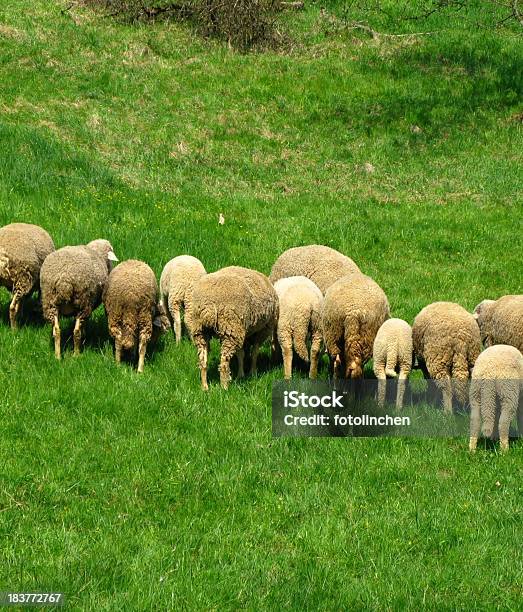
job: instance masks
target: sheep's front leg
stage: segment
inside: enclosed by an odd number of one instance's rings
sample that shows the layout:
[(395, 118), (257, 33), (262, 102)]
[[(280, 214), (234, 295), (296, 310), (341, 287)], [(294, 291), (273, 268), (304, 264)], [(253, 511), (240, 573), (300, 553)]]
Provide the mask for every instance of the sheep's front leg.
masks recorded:
[(254, 377), (257, 373), (257, 360), (259, 352), (260, 346), (259, 342), (254, 342), (251, 353), (251, 362), (250, 375)]
[(82, 334), (82, 326), (83, 322), (81, 317), (77, 317), (75, 323), (73, 334), (74, 348), (74, 355), (76, 356), (80, 355), (81, 350)]
[(13, 330), (16, 330), (18, 326), (17, 319), (21, 303), (22, 297), (18, 292), (14, 291), (10, 305), (9, 311), (10, 325)]
[(238, 376), (237, 374), (238, 379), (240, 379), (244, 378), (244, 361), (245, 351), (243, 347), (237, 351), (236, 355), (238, 363)]
[(138, 373), (143, 373), (144, 369), (144, 363), (148, 340), (145, 336), (141, 335), (139, 340), (138, 357), (138, 367), (137, 369)]
[(54, 315), (53, 329), (53, 333), (55, 349), (55, 356), (59, 361), (61, 357), (61, 331), (59, 323), (59, 319), (58, 314)]

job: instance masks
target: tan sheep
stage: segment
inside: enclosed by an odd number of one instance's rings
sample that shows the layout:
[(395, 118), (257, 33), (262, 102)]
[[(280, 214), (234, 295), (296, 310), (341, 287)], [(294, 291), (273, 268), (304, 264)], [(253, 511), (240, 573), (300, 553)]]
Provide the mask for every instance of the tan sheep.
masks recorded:
[(9, 310), (10, 325), (15, 330), (17, 326), (17, 319), (23, 300), (36, 290), (39, 290), (39, 280), (41, 267), (46, 257), (55, 250), (53, 241), (47, 232), (39, 226), (23, 223), (14, 223), (0, 228), (0, 285), (5, 287), (12, 292), (12, 299)]
[(59, 316), (74, 316), (76, 320), (73, 334), (75, 355), (79, 355), (82, 338), (82, 325), (101, 302), (103, 292), (113, 261), (118, 261), (111, 245), (107, 240), (98, 239), (84, 245), (64, 247), (50, 254), (42, 265), (40, 278), (44, 319), (52, 324), (55, 347), (55, 355), (58, 360), (61, 356), (61, 332), (59, 322)]
[(355, 273), (360, 271), (357, 265), (348, 257), (329, 247), (321, 245), (309, 245), (298, 247), (290, 248), (278, 257), (271, 270), (270, 279), (272, 283), (284, 278), (294, 276), (305, 276), (314, 282), (324, 294), (330, 285), (345, 275)]
[[(323, 295), (317, 286), (309, 279), (303, 276), (297, 276), (281, 279), (273, 285), (279, 299), (279, 315), (277, 327), (277, 340), (283, 354), (284, 370), (284, 379), (290, 379), (292, 375), (293, 348), (302, 360), (310, 364), (309, 377), (313, 379), (317, 377), (318, 361), (322, 341), (321, 320), (321, 308), (323, 301)], [(310, 359), (307, 341), (309, 335), (311, 340)]]
[(110, 335), (115, 339), (115, 361), (120, 364), (123, 350), (129, 351), (138, 348), (138, 372), (143, 372), (145, 355), (148, 343), (157, 335), (153, 333), (156, 328), (158, 333), (167, 329), (169, 325), (163, 306), (159, 304), (159, 295), (158, 286), (154, 272), (146, 263), (136, 260), (127, 260), (116, 266), (109, 275), (103, 294), (103, 301), (107, 317)]
[(398, 408), (402, 407), (405, 387), (405, 381), (408, 377), (412, 368), (413, 354), (412, 327), (405, 321), (395, 317), (384, 322), (378, 331), (373, 346), (373, 369), (378, 381), (378, 403), (382, 405), (385, 399), (387, 377), (398, 377), (396, 404)]
[(523, 295), (507, 295), (495, 300), (485, 300), (479, 304), (474, 311), (474, 316), (479, 324), (482, 340), (486, 347), (498, 344), (505, 344), (512, 345), (523, 353)]
[(330, 286), (325, 295), (322, 310), (322, 323), (325, 346), (330, 356), (336, 379), (343, 371), (345, 378), (362, 378), (363, 368), (372, 355), (373, 343), (380, 327), (390, 314), (388, 301), (384, 292), (373, 279), (360, 273), (345, 276)]
[[(506, 451), (509, 447), (509, 430), (512, 419), (517, 415), (519, 436), (523, 435), (523, 406), (520, 401), (520, 393), (523, 388), (523, 356), (519, 350), (512, 346), (502, 344), (487, 348), (477, 359), (473, 370), (469, 396), (471, 407), (470, 430), (470, 437), (469, 448), (473, 453), (476, 449), (481, 423), (483, 423), (483, 436), (488, 437), (496, 437), (496, 427), (499, 433), (501, 451)], [(499, 423), (497, 423), (496, 399), (500, 402)]]
[(266, 339), (270, 338), (276, 325), (278, 316), (278, 297), (267, 277), (257, 271), (236, 266), (231, 266), (201, 277), (194, 285), (191, 303), (187, 315), (194, 344), (197, 348), (202, 388), (208, 390), (207, 369), (210, 337), (217, 336), (221, 342), (220, 379), (222, 387), (226, 389), (231, 378), (230, 369), (230, 360), (235, 354), (238, 359), (238, 378), (244, 377), (243, 366), (245, 350), (248, 345), (252, 346), (251, 361), (251, 374), (255, 374), (259, 347)]
[(181, 312), (182, 307), (187, 312), (191, 297), (194, 282), (207, 273), (201, 261), (194, 257), (187, 255), (183, 255), (174, 258), (167, 263), (163, 270), (160, 280), (160, 290), (163, 307), (170, 316), (174, 331), (177, 343), (180, 342), (182, 335)]
[(465, 402), (467, 382), (475, 362), (481, 350), (481, 343), (479, 329), (473, 316), (458, 304), (447, 302), (435, 302), (422, 309), (415, 319), (412, 330), (414, 352), (425, 375), (437, 381), (438, 386), (442, 389), (444, 410), (448, 413), (452, 412), (453, 383), (455, 393), (459, 400)]

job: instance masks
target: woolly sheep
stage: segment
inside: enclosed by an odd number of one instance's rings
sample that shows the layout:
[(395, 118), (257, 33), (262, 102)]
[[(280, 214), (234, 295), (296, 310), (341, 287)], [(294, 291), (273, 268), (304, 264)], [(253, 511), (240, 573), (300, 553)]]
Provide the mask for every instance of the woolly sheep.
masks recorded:
[(486, 347), (497, 344), (507, 344), (516, 347), (519, 351), (523, 352), (523, 295), (506, 295), (497, 300), (485, 300), (479, 304), (474, 311), (474, 315), (480, 328), (481, 337)]
[(80, 353), (82, 334), (82, 325), (96, 307), (101, 303), (102, 295), (113, 262), (118, 261), (111, 245), (107, 240), (98, 239), (84, 245), (64, 247), (50, 254), (43, 263), (40, 276), (44, 319), (52, 324), (55, 347), (55, 356), (60, 360), (61, 352), (61, 334), (59, 322), (59, 316), (74, 316), (76, 320), (73, 335), (75, 356)]
[[(321, 308), (323, 300), (323, 295), (317, 286), (309, 279), (303, 276), (296, 276), (281, 279), (273, 285), (279, 299), (279, 315), (277, 327), (277, 339), (283, 353), (284, 369), (284, 379), (290, 379), (292, 375), (293, 346), (297, 354), (305, 361), (310, 363), (309, 378), (317, 378), (318, 358), (322, 341), (321, 322)], [(307, 345), (307, 338), (310, 334), (311, 339), (310, 360)]]
[(160, 290), (163, 307), (170, 316), (174, 331), (177, 343), (179, 343), (182, 335), (181, 316), (180, 312), (182, 307), (186, 311), (189, 305), (192, 293), (194, 282), (207, 273), (200, 260), (189, 255), (182, 255), (170, 260), (165, 266), (162, 272), (160, 282)]
[(194, 285), (191, 303), (186, 315), (194, 344), (197, 348), (202, 388), (208, 390), (207, 373), (209, 343), (211, 336), (217, 336), (221, 342), (220, 379), (222, 387), (226, 389), (231, 378), (230, 369), (230, 360), (236, 354), (238, 361), (238, 379), (244, 376), (243, 365), (245, 349), (248, 345), (252, 346), (251, 363), (251, 374), (255, 374), (258, 351), (261, 344), (272, 335), (278, 316), (278, 297), (267, 277), (257, 271), (236, 266), (231, 266), (201, 277)]
[(39, 280), (41, 267), (46, 257), (55, 250), (53, 241), (47, 232), (39, 226), (23, 223), (14, 223), (0, 228), (0, 285), (5, 287), (12, 292), (12, 299), (9, 310), (10, 325), (13, 329), (17, 329), (17, 318), (23, 299), (30, 295), (35, 290), (39, 290)]
[(402, 405), (405, 387), (405, 381), (408, 377), (412, 367), (413, 353), (412, 328), (405, 320), (393, 318), (384, 322), (377, 332), (373, 347), (373, 370), (378, 380), (378, 402), (383, 405), (385, 397), (387, 376), (396, 377), (399, 373), (397, 390), (396, 405), (399, 409)]
[(454, 381), (455, 394), (462, 403), (466, 398), (466, 385), (475, 362), (481, 350), (481, 345), (479, 329), (473, 316), (458, 304), (449, 302), (435, 302), (422, 309), (415, 319), (412, 330), (414, 351), (425, 376), (434, 379), (442, 390), (444, 410), (448, 413), (452, 412), (452, 384)]
[(282, 278), (294, 276), (304, 276), (310, 279), (317, 285), (324, 295), (328, 287), (345, 275), (355, 273), (360, 271), (357, 265), (348, 257), (329, 247), (321, 245), (309, 245), (289, 249), (279, 256), (271, 269), (270, 279), (273, 284)]
[(483, 424), (483, 436), (492, 437), (496, 429), (496, 398), (500, 405), (498, 430), (501, 450), (506, 451), (509, 446), (509, 430), (512, 419), (517, 414), (519, 436), (523, 434), (523, 406), (520, 401), (520, 391), (523, 387), (523, 356), (519, 350), (512, 346), (501, 344), (487, 348), (478, 358), (473, 369), (469, 396), (471, 405), (470, 436), (469, 449), (475, 451), (480, 430), (481, 420)]
[(169, 325), (163, 306), (159, 304), (159, 295), (158, 286), (154, 272), (146, 263), (136, 260), (127, 260), (115, 267), (109, 275), (103, 294), (103, 301), (107, 317), (110, 335), (115, 339), (115, 359), (117, 363), (121, 362), (122, 351), (135, 349), (138, 345), (138, 372), (143, 372), (146, 349), (156, 329), (158, 333), (167, 329)]
[(355, 273), (343, 277), (330, 286), (325, 295), (322, 310), (322, 321), (324, 341), (334, 367), (334, 376), (338, 377), (341, 370), (346, 378), (361, 378), (363, 374), (363, 367), (371, 356), (375, 337), (380, 327), (390, 316), (388, 300), (384, 292), (373, 279), (360, 273)]

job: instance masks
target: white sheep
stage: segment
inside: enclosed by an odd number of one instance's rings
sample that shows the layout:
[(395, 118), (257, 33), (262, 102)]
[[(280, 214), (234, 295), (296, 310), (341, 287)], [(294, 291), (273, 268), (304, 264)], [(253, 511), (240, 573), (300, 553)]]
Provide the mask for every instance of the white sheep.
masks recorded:
[[(512, 419), (517, 415), (519, 435), (523, 435), (523, 406), (520, 401), (520, 394), (523, 387), (523, 356), (519, 350), (512, 346), (500, 344), (487, 348), (477, 359), (473, 370), (469, 396), (471, 407), (469, 449), (475, 451), (482, 421), (483, 436), (488, 437), (496, 437), (496, 425), (499, 433), (501, 451), (506, 451), (509, 447), (509, 430)], [(500, 404), (499, 416), (499, 423), (496, 424), (496, 399)]]
[(230, 266), (213, 273), (204, 275), (194, 284), (192, 299), (186, 315), (194, 344), (197, 348), (202, 389), (208, 390), (207, 369), (210, 337), (217, 336), (221, 342), (221, 356), (219, 369), (221, 386), (226, 389), (231, 378), (230, 369), (230, 360), (236, 354), (238, 361), (238, 379), (244, 376), (243, 366), (245, 350), (248, 346), (252, 347), (251, 358), (251, 375), (256, 374), (257, 358), (260, 346), (266, 339), (272, 336), (278, 317), (278, 297), (272, 285), (266, 276), (257, 271), (237, 266)]
[(194, 257), (189, 255), (181, 255), (170, 260), (165, 266), (162, 272), (160, 280), (160, 291), (162, 303), (165, 310), (170, 316), (174, 331), (177, 343), (181, 341), (182, 334), (181, 311), (182, 307), (186, 312), (189, 308), (194, 282), (207, 273), (201, 261)]
[(413, 347), (420, 366), (426, 376), (434, 379), (442, 391), (444, 411), (452, 414), (453, 383), (455, 393), (460, 401), (465, 401), (467, 384), (471, 372), (475, 362), (481, 350), (481, 343), (479, 329), (473, 316), (458, 304), (450, 302), (435, 302), (422, 309), (415, 319), (412, 327)]
[(83, 323), (88, 319), (92, 312), (101, 302), (106, 282), (114, 261), (118, 261), (111, 245), (107, 240), (99, 239), (84, 245), (63, 247), (47, 256), (41, 269), (40, 278), (44, 319), (52, 324), (55, 347), (55, 355), (58, 360), (61, 356), (61, 332), (59, 322), (60, 315), (76, 317), (73, 335), (75, 356), (80, 353)]
[(402, 407), (405, 387), (405, 382), (409, 375), (412, 368), (413, 354), (412, 327), (405, 321), (397, 318), (391, 318), (383, 323), (376, 336), (373, 347), (373, 370), (378, 380), (378, 403), (383, 405), (385, 397), (387, 376), (394, 378), (398, 375), (398, 382), (396, 404), (398, 408)]
[(41, 267), (46, 257), (55, 250), (53, 241), (47, 232), (39, 226), (23, 223), (13, 223), (0, 228), (0, 285), (5, 287), (13, 293), (9, 311), (10, 324), (12, 328), (16, 330), (19, 311), (23, 300), (36, 290), (39, 290), (39, 280)]
[[(283, 354), (284, 370), (284, 379), (290, 379), (292, 375), (293, 348), (304, 362), (310, 362), (309, 377), (313, 379), (317, 377), (318, 359), (322, 342), (321, 319), (321, 308), (323, 301), (323, 295), (317, 286), (309, 279), (303, 276), (296, 276), (281, 279), (273, 285), (279, 299), (279, 316), (276, 335), (279, 345)], [(311, 340), (310, 359), (307, 344), (309, 335)]]
[(323, 245), (308, 245), (288, 249), (278, 257), (271, 270), (270, 279), (272, 283), (284, 278), (294, 276), (305, 276), (315, 283), (324, 295), (328, 287), (345, 275), (355, 273), (360, 271), (358, 267), (353, 260), (334, 249)]
[(495, 300), (485, 300), (476, 306), (474, 311), (474, 315), (480, 328), (482, 339), (486, 347), (498, 344), (506, 344), (511, 345), (523, 352), (523, 295), (507, 295)]
[(347, 378), (363, 378), (363, 367), (372, 355), (373, 343), (379, 328), (390, 315), (389, 304), (385, 293), (373, 279), (360, 273), (353, 273), (345, 276), (331, 285), (326, 292), (322, 309), (322, 323), (325, 345), (333, 366), (333, 373), (336, 378), (342, 373)]

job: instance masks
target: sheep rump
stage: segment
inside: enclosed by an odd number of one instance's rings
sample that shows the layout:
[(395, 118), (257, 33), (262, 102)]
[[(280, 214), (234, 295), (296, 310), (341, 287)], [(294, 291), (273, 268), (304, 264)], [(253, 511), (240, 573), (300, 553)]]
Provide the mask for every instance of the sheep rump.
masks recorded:
[(361, 378), (363, 374), (363, 367), (372, 355), (373, 343), (379, 328), (390, 315), (389, 304), (385, 293), (373, 279), (360, 273), (345, 276), (330, 286), (325, 295), (322, 310), (322, 322), (324, 341), (334, 367), (334, 376), (338, 377), (341, 370), (346, 378)]
[[(523, 387), (523, 356), (519, 350), (509, 345), (496, 345), (486, 349), (478, 358), (473, 370), (469, 396), (471, 407), (469, 449), (474, 452), (476, 448), (480, 429), (482, 423), (483, 435), (488, 438), (497, 437), (496, 428), (499, 433), (501, 451), (506, 451), (509, 447), (509, 430), (512, 419), (517, 414), (519, 436), (523, 435), (523, 406), (520, 401), (521, 391)], [(497, 420), (496, 399), (499, 403), (499, 423)]]
[(53, 241), (47, 232), (39, 226), (23, 223), (14, 223), (0, 228), (0, 285), (5, 287), (12, 292), (12, 299), (9, 310), (10, 325), (14, 330), (17, 326), (17, 318), (23, 300), (39, 288), (40, 271), (45, 258), (55, 250)]
[(272, 335), (278, 316), (278, 299), (273, 287), (266, 276), (256, 271), (238, 266), (231, 266), (201, 277), (194, 285), (192, 299), (187, 315), (194, 344), (197, 348), (202, 388), (207, 391), (207, 366), (210, 337), (217, 336), (221, 343), (221, 354), (219, 370), (221, 386), (226, 389), (230, 380), (230, 360), (236, 354), (239, 363), (238, 378), (244, 377), (243, 362), (246, 345), (252, 345), (251, 366), (251, 374), (255, 374), (258, 351), (261, 344)]
[(293, 276), (304, 276), (313, 281), (324, 295), (329, 286), (346, 275), (361, 272), (353, 260), (332, 248), (321, 245), (307, 245), (309, 246), (294, 247), (287, 250), (278, 257), (271, 270), (270, 279), (273, 284), (280, 279)]
[(373, 346), (373, 370), (378, 380), (378, 403), (383, 405), (385, 398), (387, 377), (398, 377), (396, 405), (399, 409), (403, 405), (405, 381), (408, 377), (412, 368), (413, 349), (412, 328), (406, 321), (394, 317), (384, 322), (378, 331)]
[(92, 241), (88, 245), (68, 246), (53, 252), (45, 260), (40, 273), (43, 312), (45, 320), (52, 324), (55, 343), (55, 355), (59, 360), (61, 356), (61, 335), (59, 323), (59, 316), (74, 316), (76, 320), (73, 334), (75, 355), (79, 355), (82, 338), (82, 327), (85, 321), (101, 303), (102, 295), (113, 261), (117, 261), (110, 243), (102, 239)]
[[(292, 375), (292, 367), (293, 349), (305, 362), (310, 363), (309, 378), (316, 378), (322, 338), (321, 323), (321, 308), (323, 300), (323, 295), (317, 286), (309, 279), (303, 276), (282, 278), (273, 285), (279, 299), (279, 315), (276, 336), (283, 355), (284, 369), (284, 379), (290, 379)], [(310, 335), (311, 341), (310, 358), (306, 340)]]
[(507, 295), (495, 300), (485, 300), (479, 304), (474, 311), (474, 315), (480, 328), (481, 337), (486, 347), (498, 344), (512, 345), (523, 353), (523, 295)]
[(135, 349), (138, 345), (138, 372), (143, 372), (146, 349), (149, 342), (153, 336), (154, 327), (164, 328), (161, 317), (163, 310), (158, 306), (159, 295), (158, 286), (154, 272), (146, 263), (136, 260), (128, 260), (119, 264), (109, 275), (103, 294), (103, 301), (107, 317), (109, 332), (115, 341), (115, 358), (117, 363), (121, 362), (122, 351)]
[[(182, 335), (181, 312), (182, 307), (186, 312), (189, 308), (194, 283), (202, 276), (206, 274), (206, 270), (201, 261), (194, 257), (187, 255), (183, 255), (171, 259), (165, 266), (162, 272), (160, 280), (160, 290), (162, 302), (165, 312), (169, 314), (172, 326), (175, 334), (176, 342), (180, 342)], [(187, 326), (187, 319), (185, 322)]]
[(426, 377), (434, 379), (443, 392), (443, 405), (446, 412), (452, 412), (453, 385), (455, 394), (460, 401), (464, 402), (466, 398), (466, 385), (475, 362), (481, 350), (481, 345), (479, 329), (473, 316), (458, 304), (450, 302), (436, 302), (424, 307), (416, 317), (412, 328), (414, 353), (417, 357)]

